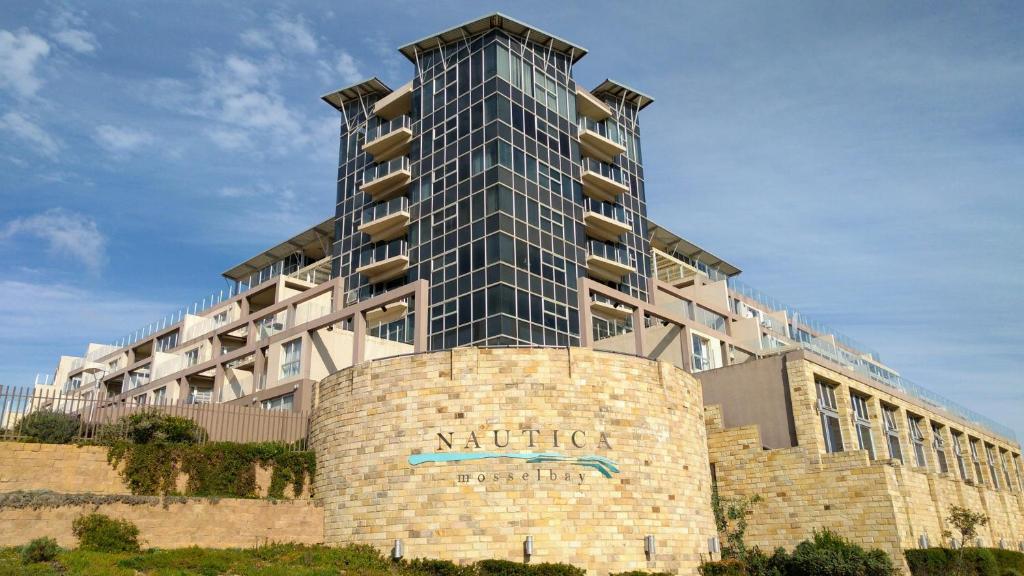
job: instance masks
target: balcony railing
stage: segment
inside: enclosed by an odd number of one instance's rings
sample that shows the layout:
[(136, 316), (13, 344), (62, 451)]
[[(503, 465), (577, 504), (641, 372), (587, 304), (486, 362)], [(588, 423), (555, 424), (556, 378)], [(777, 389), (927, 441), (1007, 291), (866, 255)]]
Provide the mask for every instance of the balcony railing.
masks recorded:
[(591, 240), (588, 243), (588, 250), (590, 255), (606, 259), (626, 266), (630, 266), (628, 251), (625, 247), (605, 242)]
[(365, 184), (399, 171), (410, 171), (410, 162), (408, 157), (403, 156), (396, 158), (384, 163), (370, 165), (364, 172), (363, 183)]
[(375, 204), (366, 208), (362, 212), (362, 217), (361, 222), (365, 224), (402, 211), (409, 212), (409, 199), (403, 196), (394, 198), (386, 202)]
[(614, 204), (590, 198), (585, 198), (584, 205), (586, 211), (593, 212), (622, 223), (626, 223), (626, 216), (624, 207), (620, 204)]
[(394, 257), (401, 256), (406, 256), (408, 252), (408, 246), (406, 241), (402, 240), (393, 241), (378, 245), (371, 249), (363, 251), (359, 256), (359, 268), (373, 264), (382, 262)]
[(389, 134), (399, 129), (411, 127), (411, 120), (409, 116), (402, 115), (395, 118), (389, 121), (388, 120), (378, 119), (377, 123), (368, 126), (365, 141), (371, 142)]
[(606, 120), (604, 121), (596, 121), (584, 116), (579, 118), (578, 127), (581, 130), (587, 130), (597, 134), (617, 144), (623, 145), (622, 140), (620, 136), (618, 127), (614, 122)]
[(598, 174), (619, 184), (628, 185), (627, 174), (618, 166), (606, 163), (593, 158), (582, 158), (582, 169), (588, 171)]

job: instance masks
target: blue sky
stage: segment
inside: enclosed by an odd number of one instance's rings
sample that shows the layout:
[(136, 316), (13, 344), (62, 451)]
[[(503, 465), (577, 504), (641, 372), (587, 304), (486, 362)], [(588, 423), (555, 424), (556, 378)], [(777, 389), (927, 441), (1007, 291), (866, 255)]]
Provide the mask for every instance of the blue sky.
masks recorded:
[(375, 74), (394, 87), (408, 80), (412, 68), (396, 47), (497, 9), (590, 49), (576, 68), (576, 80), (589, 87), (610, 76), (656, 97), (641, 119), (649, 208), (654, 219), (744, 269), (743, 280), (868, 344), (903, 375), (1016, 428), (1024, 438), (1024, 335), (1017, 314), (1024, 303), (1024, 7), (1018, 3), (566, 2), (242, 3), (6, 2), (0, 12), (0, 351), (0, 385), (28, 385), (36, 372), (51, 372), (58, 354), (80, 354), (87, 341), (109, 341), (224, 286), (220, 271), (332, 213), (338, 114), (318, 99), (321, 94)]

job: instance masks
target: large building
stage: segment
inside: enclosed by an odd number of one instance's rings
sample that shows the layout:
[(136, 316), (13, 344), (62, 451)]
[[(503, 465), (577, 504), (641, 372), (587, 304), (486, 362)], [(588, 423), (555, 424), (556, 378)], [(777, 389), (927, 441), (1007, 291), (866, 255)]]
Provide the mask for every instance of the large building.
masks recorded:
[[(504, 15), (493, 14), (403, 46), (414, 70), (411, 81), (393, 90), (375, 77), (323, 96), (342, 118), (335, 215), (224, 272), (231, 288), (112, 345), (91, 345), (83, 357), (61, 357), (50, 388), (86, 400), (143, 405), (171, 402), (239, 404), (313, 412), (313, 444), (322, 460), (316, 490), (325, 503), (329, 541), (363, 541), (388, 549), (398, 539), (413, 553), (466, 560), (487, 556), (522, 558), (527, 536), (532, 559), (578, 562), (594, 570), (665, 569), (688, 573), (715, 547), (709, 499), (713, 482), (724, 495), (761, 493), (766, 499), (749, 534), (754, 545), (793, 545), (825, 522), (858, 540), (893, 552), (941, 538), (948, 506), (959, 503), (991, 514), (985, 544), (1024, 548), (1024, 468), (1013, 431), (908, 381), (866, 347), (741, 283), (738, 267), (647, 219), (639, 120), (651, 97), (610, 79), (590, 89), (575, 84), (573, 69), (587, 50)], [(614, 559), (595, 559), (601, 550), (615, 550)], [(496, 457), (485, 469), (473, 461)]]

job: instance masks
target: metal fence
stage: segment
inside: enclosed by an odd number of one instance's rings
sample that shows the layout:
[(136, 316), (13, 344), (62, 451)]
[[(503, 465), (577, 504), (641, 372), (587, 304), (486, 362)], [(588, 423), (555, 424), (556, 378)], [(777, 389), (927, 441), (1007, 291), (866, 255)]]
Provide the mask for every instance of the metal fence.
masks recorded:
[(49, 390), (0, 386), (0, 440), (17, 441), (38, 439), (40, 417), (32, 415), (40, 413), (56, 413), (68, 416), (63, 420), (62, 427), (73, 428), (72, 440), (87, 441), (124, 433), (119, 427), (111, 426), (127, 416), (144, 412), (156, 412), (190, 419), (206, 430), (206, 442), (282, 442), (297, 450), (305, 449), (308, 445), (310, 413), (299, 411), (262, 409), (259, 405), (160, 403), (138, 405), (131, 402), (89, 399)]

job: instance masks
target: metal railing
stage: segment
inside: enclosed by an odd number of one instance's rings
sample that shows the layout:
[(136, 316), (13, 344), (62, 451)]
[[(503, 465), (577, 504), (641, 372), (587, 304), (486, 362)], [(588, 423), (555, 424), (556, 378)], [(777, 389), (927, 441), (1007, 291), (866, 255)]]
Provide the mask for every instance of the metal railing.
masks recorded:
[(617, 124), (611, 119), (596, 121), (590, 118), (583, 116), (579, 116), (578, 127), (581, 130), (586, 130), (593, 132), (618, 144), (625, 145), (624, 139), (620, 134)]
[(588, 243), (588, 251), (590, 255), (601, 257), (630, 267), (628, 251), (625, 247), (595, 240), (590, 240)]
[(582, 169), (599, 174), (604, 177), (612, 180), (620, 184), (627, 184), (626, 174), (619, 166), (611, 165), (589, 157), (582, 158)]
[(361, 216), (361, 223), (368, 223), (401, 211), (409, 212), (409, 199), (404, 196), (400, 196), (385, 202), (375, 204), (364, 209)]
[(588, 197), (584, 199), (584, 205), (585, 211), (593, 212), (622, 223), (626, 223), (626, 215), (624, 207), (620, 204), (615, 204), (598, 200), (593, 198)]
[(140, 406), (128, 401), (99, 400), (27, 388), (0, 387), (0, 441), (35, 441), (37, 414), (60, 414), (76, 425), (70, 441), (90, 441), (100, 439), (115, 439), (124, 435), (124, 428), (116, 424), (124, 417), (142, 412), (158, 412), (191, 419), (207, 432), (203, 441), (258, 442), (286, 442), (293, 449), (304, 449), (309, 435), (309, 413), (298, 411), (266, 410), (257, 405), (208, 404), (213, 395), (208, 390), (204, 399), (201, 391), (194, 390), (197, 394), (176, 403), (155, 401)]
[(384, 163), (371, 165), (364, 170), (363, 182), (367, 183), (397, 171), (402, 170), (410, 170), (410, 162), (408, 156), (401, 156)]
[(389, 121), (378, 118), (376, 123), (369, 123), (367, 129), (365, 141), (370, 142), (401, 128), (411, 128), (411, 120), (409, 116), (403, 115), (395, 118)]
[(360, 267), (386, 260), (393, 257), (407, 255), (408, 247), (406, 240), (398, 239), (382, 244), (376, 246), (360, 253), (358, 266)]

